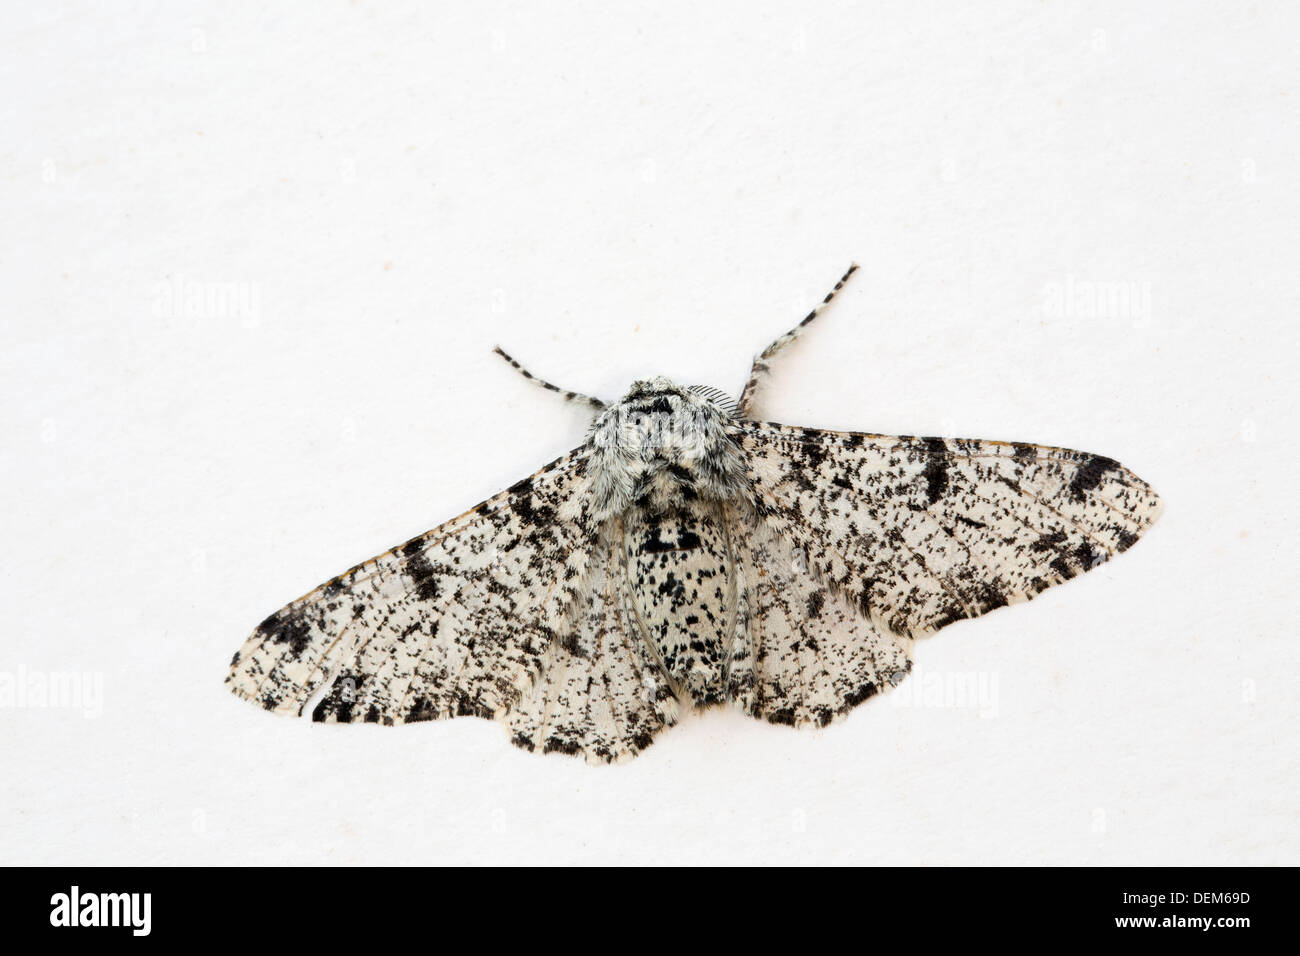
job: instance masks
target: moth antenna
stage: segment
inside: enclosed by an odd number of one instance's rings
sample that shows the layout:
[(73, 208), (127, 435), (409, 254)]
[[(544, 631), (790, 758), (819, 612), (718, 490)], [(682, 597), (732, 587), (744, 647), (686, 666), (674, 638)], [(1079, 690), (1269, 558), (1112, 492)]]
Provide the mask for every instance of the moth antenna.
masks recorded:
[(549, 391), (557, 393), (567, 401), (583, 403), (597, 410), (602, 410), (607, 407), (605, 402), (597, 398), (570, 390), (562, 389), (555, 385), (534, 375), (527, 370), (511, 356), (498, 346), (494, 346), (493, 351), (527, 379), (537, 385)]
[(803, 331), (829, 304), (846, 283), (852, 274), (860, 267), (853, 262), (848, 269), (832, 289), (817, 306), (813, 308), (799, 324), (770, 344), (759, 356), (754, 359), (749, 377), (738, 401), (738, 413), (741, 418), (748, 416), (758, 386), (769, 370), (769, 360), (798, 337)]

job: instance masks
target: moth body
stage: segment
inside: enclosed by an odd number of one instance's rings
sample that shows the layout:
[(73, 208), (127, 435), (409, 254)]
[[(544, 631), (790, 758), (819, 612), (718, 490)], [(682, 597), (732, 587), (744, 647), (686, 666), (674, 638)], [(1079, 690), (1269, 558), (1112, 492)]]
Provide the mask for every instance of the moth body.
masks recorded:
[(662, 377), (635, 383), (623, 399), (607, 408), (593, 423), (588, 439), (593, 451), (588, 470), (600, 519), (612, 525), (606, 533), (624, 553), (627, 583), (637, 619), (676, 698), (700, 707), (721, 703), (726, 699), (727, 663), (738, 620), (737, 569), (726, 528), (728, 510), (750, 507), (750, 489), (740, 448), (727, 429), (733, 418), (731, 401), (719, 390), (681, 387)]

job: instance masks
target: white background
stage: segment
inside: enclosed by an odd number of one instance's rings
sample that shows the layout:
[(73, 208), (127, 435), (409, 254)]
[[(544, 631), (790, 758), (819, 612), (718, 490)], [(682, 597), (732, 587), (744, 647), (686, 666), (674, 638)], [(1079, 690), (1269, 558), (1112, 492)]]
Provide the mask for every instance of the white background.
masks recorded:
[[(1299, 862), (1295, 454), (1298, 177), (1297, 7), (1287, 3), (494, 5), (367, 3), (31, 4), (7, 11), (0, 62), (0, 332), (3, 660), (11, 691), (0, 711), (0, 861), (34, 863), (756, 862), (1193, 864)], [(610, 399), (652, 373), (738, 392), (752, 354), (798, 319), (855, 258), (863, 269), (820, 325), (778, 364), (762, 413), (775, 421), (875, 431), (1027, 440), (1097, 451), (1122, 460), (1162, 492), (1166, 513), (1131, 553), (1029, 604), (949, 628), (919, 645), (916, 676), (826, 731), (793, 731), (720, 710), (683, 721), (633, 763), (609, 769), (515, 750), (496, 724), (469, 719), (391, 729), (276, 718), (230, 696), (221, 685), (231, 654), (263, 616), (329, 576), (461, 511), (582, 441), (584, 414), (527, 385), (489, 353), (498, 341), (541, 374)], [(95, 706), (38, 707), (13, 687), (84, 672)], [(972, 703), (942, 693), (970, 677), (986, 692)]]

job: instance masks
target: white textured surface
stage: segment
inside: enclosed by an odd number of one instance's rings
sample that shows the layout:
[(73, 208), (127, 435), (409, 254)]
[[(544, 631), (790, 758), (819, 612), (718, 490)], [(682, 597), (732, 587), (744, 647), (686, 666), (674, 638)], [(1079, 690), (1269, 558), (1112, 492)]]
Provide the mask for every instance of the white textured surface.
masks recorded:
[[(62, 670), (103, 675), (102, 715), (28, 706), (1, 711), (0, 861), (55, 863), (598, 861), (1226, 863), (1298, 862), (1295, 446), (1297, 281), (1296, 7), (1287, 4), (919, 5), (666, 5), (618, 14), (601, 5), (531, 10), (481, 4), (152, 7), (120, 3), (10, 11), (0, 58), (0, 467), (4, 674), (40, 678)], [(504, 747), (499, 727), (474, 718), (393, 729), (280, 719), (235, 700), (221, 685), (230, 653), (260, 618), (323, 579), (466, 508), (575, 445), (583, 416), (528, 388), (488, 351), (497, 340), (542, 375), (609, 399), (647, 373), (739, 391), (751, 355), (808, 310), (853, 258), (864, 268), (815, 330), (778, 361), (763, 412), (791, 424), (1035, 441), (1112, 455), (1154, 485), (1167, 505), (1159, 524), (1127, 555), (1031, 603), (949, 628), (917, 645), (917, 671), (901, 688), (824, 731), (797, 732), (722, 711), (684, 722), (633, 764), (604, 770)], [(257, 305), (253, 316), (172, 308), (162, 288), (210, 292), (227, 282)], [(972, 674), (985, 693), (973, 706), (943, 706), (914, 692)], [(1088, 310), (1090, 282), (1136, 293)]]

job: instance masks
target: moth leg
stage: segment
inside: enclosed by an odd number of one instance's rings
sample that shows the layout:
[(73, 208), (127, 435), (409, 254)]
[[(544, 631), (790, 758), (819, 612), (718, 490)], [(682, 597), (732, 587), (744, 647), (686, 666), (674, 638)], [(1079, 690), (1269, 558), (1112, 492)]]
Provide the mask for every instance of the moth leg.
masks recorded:
[(783, 348), (795, 340), (802, 332), (826, 307), (843, 287), (849, 278), (859, 267), (854, 262), (833, 288), (815, 308), (796, 326), (770, 344), (753, 362), (748, 380), (741, 394), (738, 404), (739, 417), (747, 417), (757, 389), (763, 377), (769, 370), (769, 361)]
[(562, 389), (555, 385), (534, 375), (524, 368), (513, 358), (497, 345), (493, 351), (531, 382), (547, 390), (560, 394), (565, 400), (586, 404), (594, 409), (599, 410), (606, 408), (606, 403), (597, 398), (573, 391)]

